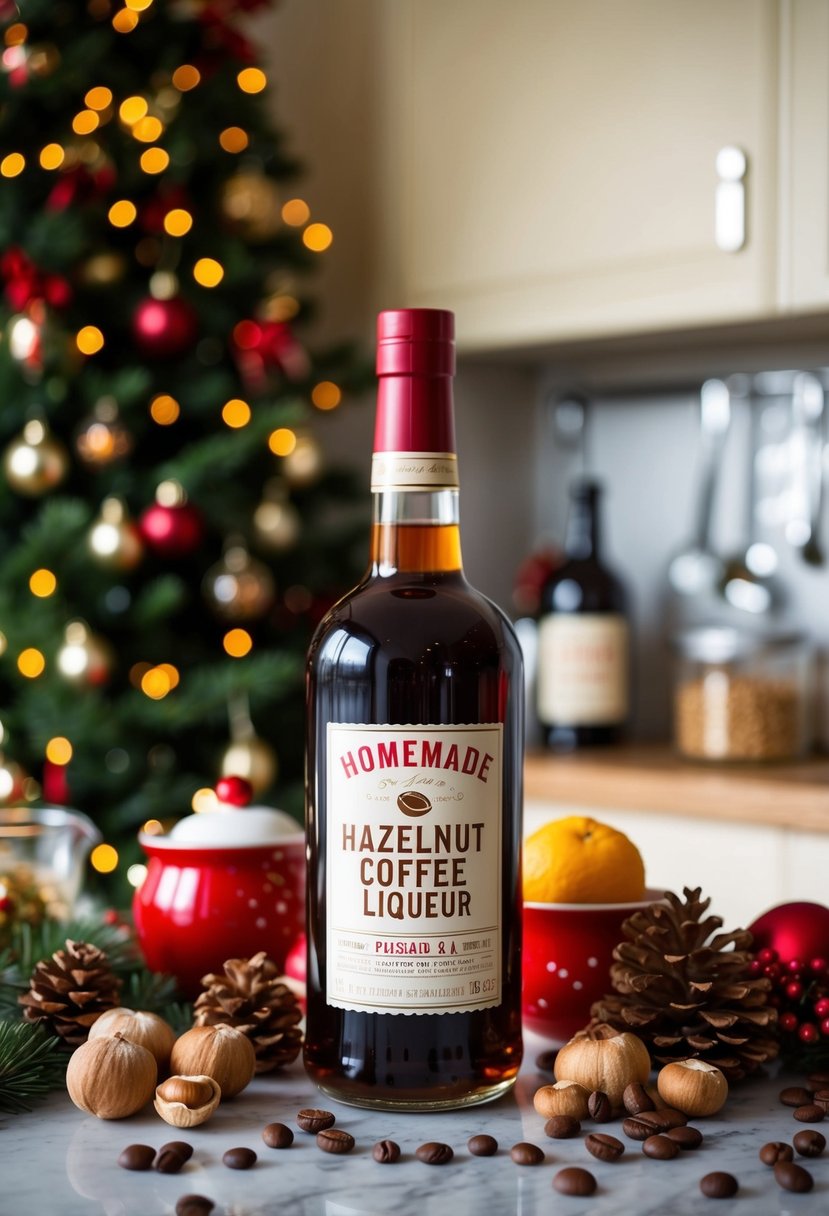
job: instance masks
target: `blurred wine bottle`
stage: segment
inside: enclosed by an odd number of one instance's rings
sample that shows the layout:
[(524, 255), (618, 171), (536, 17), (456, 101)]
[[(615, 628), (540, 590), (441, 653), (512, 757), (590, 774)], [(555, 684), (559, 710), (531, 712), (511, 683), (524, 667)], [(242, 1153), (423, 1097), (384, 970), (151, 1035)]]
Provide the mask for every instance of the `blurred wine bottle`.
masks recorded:
[(563, 563), (552, 572), (542, 588), (539, 612), (537, 687), (536, 702), (543, 740), (551, 750), (562, 751), (617, 742), (622, 735), (629, 713), (630, 636), (627, 615), (627, 596), (622, 582), (602, 561), (600, 519), (601, 485), (586, 477), (572, 483)]

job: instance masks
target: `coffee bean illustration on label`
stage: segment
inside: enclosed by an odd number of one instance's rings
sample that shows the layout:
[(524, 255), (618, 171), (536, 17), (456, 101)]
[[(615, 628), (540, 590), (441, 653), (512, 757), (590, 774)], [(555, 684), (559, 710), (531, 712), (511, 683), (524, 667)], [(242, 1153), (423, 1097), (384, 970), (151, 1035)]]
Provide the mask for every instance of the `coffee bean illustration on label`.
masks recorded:
[(420, 817), (428, 813), (432, 808), (432, 804), (426, 796), (416, 791), (408, 791), (399, 795), (397, 799), (398, 808), (406, 815), (412, 817)]

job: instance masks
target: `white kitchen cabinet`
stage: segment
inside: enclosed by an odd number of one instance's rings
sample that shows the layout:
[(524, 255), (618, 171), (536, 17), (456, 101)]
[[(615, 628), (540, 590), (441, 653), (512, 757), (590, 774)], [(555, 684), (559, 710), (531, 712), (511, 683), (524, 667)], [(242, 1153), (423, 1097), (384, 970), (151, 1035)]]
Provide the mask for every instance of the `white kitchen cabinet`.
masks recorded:
[(829, 4), (824, 0), (787, 0), (782, 7), (781, 40), (780, 235), (780, 303), (786, 311), (824, 310), (829, 302)]
[[(778, 79), (785, 0), (697, 0), (693, 5), (637, 0), (397, 0), (378, 6), (380, 79), (377, 88), (378, 305), (443, 306), (457, 310), (460, 346), (468, 350), (697, 326), (774, 316), (778, 302)], [(748, 156), (746, 242), (740, 252), (723, 252), (714, 241), (716, 154), (725, 145), (736, 145)], [(811, 91), (826, 87), (826, 46), (809, 48), (824, 77)], [(822, 188), (826, 192), (826, 145), (821, 150)], [(829, 297), (826, 258), (820, 288)]]

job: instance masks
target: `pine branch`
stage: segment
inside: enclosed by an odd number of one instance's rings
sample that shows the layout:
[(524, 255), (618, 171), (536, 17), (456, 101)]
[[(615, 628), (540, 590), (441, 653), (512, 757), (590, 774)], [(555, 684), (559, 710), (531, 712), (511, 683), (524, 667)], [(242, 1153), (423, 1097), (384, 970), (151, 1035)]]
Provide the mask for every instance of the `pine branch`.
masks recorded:
[(28, 989), (31, 975), (37, 963), (64, 948), (67, 939), (90, 942), (106, 953), (114, 970), (122, 975), (130, 972), (140, 965), (140, 958), (134, 938), (125, 935), (123, 926), (105, 925), (98, 921), (79, 919), (66, 922), (49, 919), (36, 926), (20, 922), (12, 928), (10, 945), (0, 956), (0, 1015), (11, 1020), (22, 1016), (17, 998)]
[(59, 1086), (64, 1075), (67, 1056), (59, 1051), (60, 1041), (56, 1036), (47, 1036), (41, 1027), (28, 1024), (2, 1021), (0, 1025), (0, 1111), (19, 1113), (31, 1110), (31, 1103)]

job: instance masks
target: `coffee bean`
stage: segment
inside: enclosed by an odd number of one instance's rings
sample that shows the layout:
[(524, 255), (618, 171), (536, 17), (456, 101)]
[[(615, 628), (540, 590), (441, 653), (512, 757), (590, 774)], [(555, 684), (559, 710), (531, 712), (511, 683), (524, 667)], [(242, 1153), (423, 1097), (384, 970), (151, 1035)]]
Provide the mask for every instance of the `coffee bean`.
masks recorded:
[(527, 1142), (519, 1142), (510, 1148), (510, 1155), (513, 1162), (518, 1165), (527, 1166), (533, 1166), (541, 1164), (545, 1159), (545, 1155), (542, 1149), (534, 1144)]
[(610, 1121), (613, 1118), (613, 1114), (610, 1101), (606, 1093), (602, 1091), (593, 1091), (588, 1098), (588, 1111), (590, 1118), (597, 1122), (602, 1123)]
[(195, 1194), (188, 1194), (183, 1196), (177, 1201), (175, 1209), (176, 1216), (208, 1216), (215, 1206), (214, 1202), (207, 1197)]
[(267, 1125), (263, 1130), (262, 1138), (268, 1147), (276, 1149), (284, 1149), (291, 1146), (294, 1139), (294, 1135), (291, 1129), (285, 1124), (279, 1122), (275, 1122)]
[(793, 1162), (779, 1162), (774, 1168), (775, 1180), (781, 1188), (794, 1193), (805, 1193), (812, 1190), (814, 1183), (812, 1175), (803, 1167)]
[(189, 1161), (193, 1154), (193, 1146), (183, 1141), (178, 1140), (165, 1143), (159, 1148), (158, 1153), (169, 1151), (177, 1153), (185, 1162)]
[(395, 1163), (399, 1160), (401, 1153), (400, 1146), (392, 1140), (388, 1139), (384, 1139), (374, 1144), (372, 1151), (372, 1156), (375, 1161), (379, 1163)]
[(816, 1091), (811, 1097), (812, 1103), (821, 1107), (825, 1112), (829, 1112), (829, 1088)]
[(454, 1155), (453, 1149), (449, 1145), (439, 1142), (427, 1142), (417, 1148), (415, 1154), (418, 1160), (429, 1165), (444, 1165), (451, 1161)]
[(553, 1186), (556, 1191), (564, 1195), (580, 1197), (590, 1196), (595, 1192), (597, 1183), (595, 1177), (588, 1171), (579, 1167), (567, 1167), (558, 1171), (553, 1178)]
[(824, 1088), (829, 1088), (829, 1072), (823, 1071), (819, 1071), (809, 1075), (806, 1083), (806, 1087), (811, 1093)]
[(649, 1136), (642, 1144), (642, 1152), (648, 1157), (659, 1160), (671, 1160), (680, 1153), (680, 1145), (663, 1133)]
[(637, 1082), (628, 1085), (623, 1092), (622, 1100), (624, 1108), (628, 1114), (634, 1116), (647, 1111), (655, 1110), (655, 1104), (643, 1085)]
[(688, 1117), (681, 1111), (668, 1107), (663, 1107), (650, 1112), (644, 1112), (639, 1116), (646, 1122), (652, 1122), (659, 1132), (681, 1126), (685, 1126), (688, 1122)]
[(663, 1134), (669, 1139), (677, 1143), (680, 1149), (684, 1151), (697, 1149), (703, 1143), (703, 1135), (697, 1128), (690, 1126), (680, 1126), (680, 1127), (669, 1129)]
[(228, 1168), (236, 1170), (247, 1170), (253, 1167), (257, 1160), (257, 1155), (252, 1149), (245, 1147), (237, 1147), (229, 1149), (225, 1152), (222, 1158), (223, 1164)]
[[(758, 1154), (761, 1162), (767, 1166), (772, 1167), (781, 1161), (791, 1161), (793, 1158), (793, 1150), (791, 1146), (784, 1142), (769, 1142), (761, 1147)], [(811, 1133), (799, 1133), (802, 1135)]]
[(590, 1133), (585, 1137), (584, 1144), (586, 1149), (596, 1158), (603, 1161), (612, 1162), (618, 1161), (625, 1152), (623, 1143), (615, 1137), (607, 1134), (599, 1133)]
[(793, 1117), (800, 1122), (811, 1123), (817, 1123), (823, 1121), (826, 1112), (820, 1106), (813, 1104), (806, 1104), (798, 1107), (793, 1112)]
[(158, 1151), (153, 1162), (153, 1166), (156, 1171), (166, 1174), (178, 1173), (186, 1162), (187, 1158), (170, 1146), (163, 1146)]
[(555, 1061), (558, 1054), (558, 1049), (549, 1049), (539, 1054), (536, 1058), (536, 1066), (539, 1071), (546, 1072), (552, 1072), (554, 1067)]
[(779, 1095), (779, 1100), (784, 1106), (797, 1107), (809, 1104), (812, 1100), (811, 1091), (803, 1087), (787, 1087), (782, 1090)]
[(317, 1146), (325, 1152), (337, 1155), (342, 1155), (351, 1152), (355, 1145), (355, 1138), (349, 1133), (336, 1127), (320, 1131), (316, 1137)]
[(547, 1136), (554, 1139), (562, 1139), (573, 1138), (581, 1133), (581, 1125), (578, 1120), (570, 1116), (553, 1116), (547, 1120), (544, 1126), (544, 1131)]
[(737, 1193), (739, 1186), (737, 1179), (729, 1173), (719, 1171), (715, 1171), (704, 1176), (700, 1181), (700, 1190), (706, 1197), (716, 1199), (733, 1197)]
[(312, 1108), (306, 1108), (299, 1111), (296, 1117), (296, 1123), (302, 1131), (314, 1134), (333, 1126), (337, 1117), (330, 1111)]
[(468, 1151), (475, 1156), (488, 1157), (493, 1155), (497, 1152), (498, 1146), (497, 1140), (490, 1135), (484, 1134), (479, 1134), (470, 1138), (467, 1143)]
[(793, 1146), (800, 1156), (812, 1158), (822, 1155), (826, 1146), (826, 1138), (822, 1133), (812, 1130), (803, 1130), (795, 1134), (793, 1138)]
[(622, 1129), (624, 1133), (628, 1138), (639, 1141), (643, 1141), (653, 1134), (656, 1130), (652, 1124), (644, 1121), (642, 1115), (630, 1116), (623, 1121), (622, 1125)]
[(133, 1171), (141, 1171), (150, 1169), (156, 1154), (155, 1149), (150, 1146), (139, 1144), (133, 1144), (126, 1147), (119, 1156), (117, 1162), (121, 1168)]

